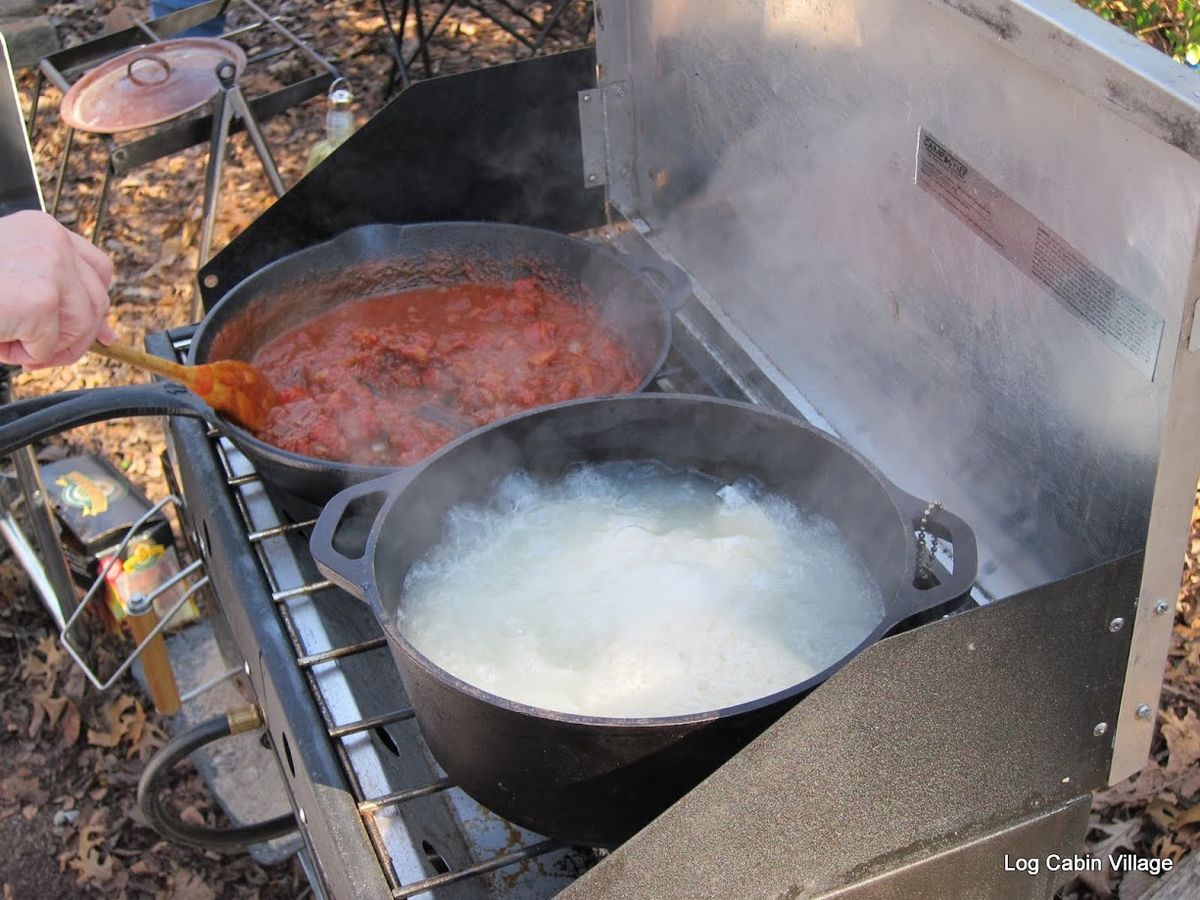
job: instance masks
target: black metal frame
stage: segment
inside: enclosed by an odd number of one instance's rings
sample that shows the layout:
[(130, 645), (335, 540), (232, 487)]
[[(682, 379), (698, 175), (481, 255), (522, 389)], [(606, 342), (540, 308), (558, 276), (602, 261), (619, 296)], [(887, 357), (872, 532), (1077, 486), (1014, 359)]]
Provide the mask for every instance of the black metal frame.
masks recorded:
[(197, 275), (205, 308), (211, 307), (227, 290), (271, 260), (331, 238), (349, 228), (366, 223), (482, 220), (523, 224), (566, 232), (585, 231), (605, 224), (603, 188), (584, 188), (581, 138), (578, 117), (578, 92), (595, 85), (595, 54), (589, 48), (416, 83), (393, 100), (202, 267)]
[[(379, 8), (387, 29), (392, 65), (388, 81), (388, 93), (394, 91), (398, 83), (402, 89), (409, 87), (413, 80), (409, 71), (419, 56), (426, 78), (433, 77), (434, 73), (428, 45), (446, 16), (455, 5), (457, 0), (443, 0), (431, 23), (426, 24), (421, 0), (401, 0), (398, 14), (394, 19), (387, 0), (378, 0)], [(543, 20), (539, 20), (508, 0), (466, 0), (465, 4), (494, 23), (514, 39), (533, 56), (541, 52), (548, 38), (560, 20), (570, 0), (556, 0)], [(404, 33), (411, 14), (417, 36), (417, 47), (406, 57), (404, 49)], [(505, 13), (533, 31), (527, 34), (508, 20)], [(430, 7), (439, 0), (427, 0)]]

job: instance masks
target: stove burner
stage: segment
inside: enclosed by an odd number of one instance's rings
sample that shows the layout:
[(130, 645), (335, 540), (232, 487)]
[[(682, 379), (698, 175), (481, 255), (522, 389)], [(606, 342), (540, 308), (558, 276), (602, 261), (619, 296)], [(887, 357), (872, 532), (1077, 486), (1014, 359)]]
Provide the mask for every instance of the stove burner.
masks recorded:
[[(185, 516), (211, 572), (213, 591), (244, 659), (301, 826), (315, 888), (326, 896), (405, 898), (474, 878), (489, 895), (541, 897), (557, 893), (598, 859), (601, 851), (568, 848), (520, 829), (479, 806), (448, 780), (428, 755), (381, 631), (367, 607), (320, 576), (307, 550), (307, 534), (320, 510), (265, 485), (240, 453), (218, 433), (193, 420), (173, 419), (170, 425), (170, 455), (186, 506)], [(656, 380), (657, 389), (715, 394), (714, 378), (699, 375), (674, 352)], [(195, 326), (150, 337), (151, 351), (177, 360), (185, 353)], [(521, 867), (492, 880), (488, 873), (516, 866)]]

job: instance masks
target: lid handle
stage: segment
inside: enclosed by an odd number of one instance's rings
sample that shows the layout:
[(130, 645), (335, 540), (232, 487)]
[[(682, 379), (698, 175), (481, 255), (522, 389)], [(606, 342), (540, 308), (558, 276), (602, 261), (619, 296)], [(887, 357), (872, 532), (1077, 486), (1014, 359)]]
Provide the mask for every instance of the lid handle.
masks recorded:
[[(162, 84), (169, 80), (171, 73), (171, 68), (168, 61), (159, 56), (152, 53), (146, 53), (137, 56), (130, 60), (126, 68), (127, 77), (133, 83), (143, 87), (149, 87)], [(152, 62), (163, 68), (161, 78), (148, 80), (137, 77), (134, 73), (134, 65), (144, 61)]]

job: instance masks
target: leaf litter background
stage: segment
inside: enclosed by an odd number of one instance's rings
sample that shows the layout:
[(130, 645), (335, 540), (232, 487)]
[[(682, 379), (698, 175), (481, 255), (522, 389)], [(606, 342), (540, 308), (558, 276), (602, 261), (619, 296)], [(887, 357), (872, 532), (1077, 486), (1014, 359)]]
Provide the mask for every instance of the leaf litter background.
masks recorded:
[[(5, 554), (0, 560), (0, 841), (0, 900), (59, 897), (298, 898), (311, 893), (296, 860), (265, 869), (245, 855), (224, 856), (163, 843), (139, 819), (133, 798), (143, 763), (166, 739), (168, 731), (130, 678), (105, 696), (90, 688), (56, 641), (53, 627), (19, 567)], [(1200, 842), (1200, 522), (1195, 516), (1151, 761), (1137, 776), (1095, 797), (1088, 848), (1096, 856), (1125, 851), (1180, 860)], [(145, 333), (189, 322), (207, 148), (202, 146), (149, 165), (115, 182), (101, 245), (114, 257), (113, 321), (122, 339), (140, 345)], [(336, 65), (351, 82), (359, 124), (384, 105), (390, 61), (385, 24), (376, 4), (287, 0), (264, 5)], [(159, 457), (165, 448), (159, 422), (137, 418), (81, 428), (45, 447), (44, 458), (89, 451), (107, 454), (153, 500), (167, 494)], [(431, 51), (437, 75), (516, 59), (521, 50), (509, 36), (468, 8), (457, 4), (439, 29)], [(217, 251), (273, 201), (258, 160), (243, 136), (237, 136), (228, 154), (214, 247)], [(319, 97), (261, 124), (286, 185), (296, 183), (311, 146), (323, 136), (324, 102)], [(76, 141), (59, 219), (90, 236), (104, 165), (100, 141), (83, 136)], [(113, 0), (79, 0), (50, 7), (65, 46), (148, 17), (147, 8)], [(135, 382), (143, 377), (118, 363), (89, 356), (73, 367), (22, 374), (17, 379), (18, 395)], [(64, 135), (56, 116), (58, 94), (50, 87), (44, 95), (33, 145), (45, 193), (49, 197)], [(1063, 887), (1064, 900), (1104, 897), (1138, 898), (1156, 882), (1152, 875), (1089, 873)], [(175, 794), (180, 814), (194, 823), (222, 824), (222, 816), (197, 774), (181, 768)], [(248, 72), (242, 83), (250, 97), (292, 82), (310, 71), (290, 55)], [(592, 40), (590, 4), (575, 0), (549, 43), (552, 49), (566, 49)], [(91, 650), (102, 667), (115, 665), (126, 646), (119, 638), (99, 637)], [(31, 98), (33, 79), (27, 72), (19, 80), (25, 104)]]

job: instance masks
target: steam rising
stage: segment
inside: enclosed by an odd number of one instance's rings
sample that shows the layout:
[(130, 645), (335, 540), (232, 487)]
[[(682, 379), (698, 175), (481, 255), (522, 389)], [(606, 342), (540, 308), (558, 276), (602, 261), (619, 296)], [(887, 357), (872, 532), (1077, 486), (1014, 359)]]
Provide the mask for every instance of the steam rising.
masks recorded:
[(832, 521), (800, 512), (792, 503), (744, 479), (725, 485), (701, 475), (672, 473), (654, 464), (617, 463), (577, 469), (560, 483), (545, 485), (522, 473), (505, 478), (489, 506), (464, 505), (452, 512), (446, 539), (411, 570), (405, 583), (400, 628), (415, 647), (452, 674), (497, 695), (542, 708), (596, 716), (649, 717), (696, 713), (748, 702), (802, 682), (854, 650), (883, 617), (881, 592)]

